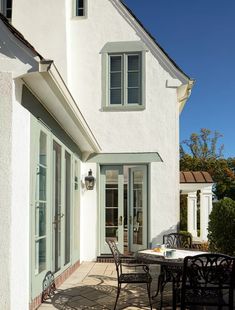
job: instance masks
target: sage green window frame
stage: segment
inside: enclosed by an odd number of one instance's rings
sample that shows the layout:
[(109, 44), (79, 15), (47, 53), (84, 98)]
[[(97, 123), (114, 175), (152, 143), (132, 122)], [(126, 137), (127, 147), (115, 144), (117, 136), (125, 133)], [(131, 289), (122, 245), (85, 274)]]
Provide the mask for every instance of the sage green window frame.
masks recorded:
[[(129, 41), (125, 42), (107, 42), (101, 51), (102, 59), (102, 111), (113, 111), (124, 110), (128, 111), (139, 110), (144, 110), (145, 108), (146, 96), (145, 92), (146, 86), (146, 53), (148, 50), (144, 43), (140, 41)], [(127, 57), (130, 55), (139, 55), (140, 68), (140, 102), (136, 104), (127, 102), (128, 73), (127, 62)], [(110, 104), (110, 58), (113, 56), (121, 56), (122, 58), (122, 100), (120, 104)]]

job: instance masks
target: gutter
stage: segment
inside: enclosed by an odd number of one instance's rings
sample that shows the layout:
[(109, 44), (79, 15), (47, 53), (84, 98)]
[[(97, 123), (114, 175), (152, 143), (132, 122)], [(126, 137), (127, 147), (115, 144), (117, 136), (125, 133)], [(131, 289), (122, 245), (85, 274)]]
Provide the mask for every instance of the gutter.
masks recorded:
[(85, 136), (95, 153), (99, 153), (101, 151), (101, 147), (96, 139), (84, 117), (79, 108), (76, 102), (60, 74), (53, 61), (51, 60), (44, 60), (44, 59), (39, 62), (39, 73), (48, 73), (50, 77), (53, 81), (54, 83), (60, 91), (64, 98), (68, 106), (68, 107), (67, 111), (71, 113), (71, 111), (76, 118), (76, 120), (77, 126), (78, 126), (80, 130)]

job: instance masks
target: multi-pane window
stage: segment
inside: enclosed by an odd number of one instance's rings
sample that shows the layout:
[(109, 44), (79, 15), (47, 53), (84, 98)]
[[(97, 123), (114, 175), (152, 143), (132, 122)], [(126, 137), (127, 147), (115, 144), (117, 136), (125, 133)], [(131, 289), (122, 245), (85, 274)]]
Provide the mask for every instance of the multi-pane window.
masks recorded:
[(12, 15), (12, 0), (0, 0), (0, 5), (1, 13), (6, 17), (9, 19), (11, 19)]
[(76, 2), (75, 15), (79, 17), (86, 16), (86, 1), (88, 0), (76, 0)]
[(110, 54), (109, 57), (109, 105), (141, 105), (141, 90), (142, 86), (141, 75), (141, 53), (123, 53), (121, 54)]

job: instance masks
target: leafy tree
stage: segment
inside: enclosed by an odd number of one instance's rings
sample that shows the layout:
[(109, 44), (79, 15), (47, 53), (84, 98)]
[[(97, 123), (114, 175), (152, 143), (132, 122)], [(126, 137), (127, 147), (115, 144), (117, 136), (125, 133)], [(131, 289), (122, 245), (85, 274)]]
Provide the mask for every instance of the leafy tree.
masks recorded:
[(212, 158), (216, 159), (218, 158), (222, 158), (223, 156), (222, 152), (224, 148), (224, 144), (218, 147), (218, 139), (223, 136), (219, 133), (220, 132), (210, 130), (205, 128), (201, 128), (199, 135), (198, 133), (192, 133), (189, 139), (182, 141), (180, 153), (183, 157), (186, 153), (182, 145), (186, 145), (190, 151), (193, 157), (196, 158), (203, 160), (211, 159)]
[[(218, 139), (223, 136), (216, 131), (214, 132), (204, 128), (200, 130), (200, 134), (192, 134), (189, 140), (182, 141), (180, 152), (181, 157), (180, 160), (180, 171), (205, 171), (209, 172), (213, 179), (216, 184), (214, 191), (217, 197), (221, 200), (224, 197), (229, 197), (235, 200), (235, 158), (224, 159), (222, 155), (223, 145), (218, 147)], [(187, 154), (183, 147), (185, 143), (191, 153)]]

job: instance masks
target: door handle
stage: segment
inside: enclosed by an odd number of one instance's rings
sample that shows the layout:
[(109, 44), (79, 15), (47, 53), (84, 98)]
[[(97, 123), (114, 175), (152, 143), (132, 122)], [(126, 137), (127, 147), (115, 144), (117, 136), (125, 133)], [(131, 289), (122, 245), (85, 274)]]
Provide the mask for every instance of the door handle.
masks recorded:
[(119, 218), (119, 225), (120, 227), (123, 223), (123, 217), (121, 215)]
[(64, 214), (62, 213), (60, 214), (58, 214), (58, 218), (60, 219), (64, 217)]
[(54, 216), (54, 221), (51, 223), (55, 225), (60, 223), (62, 218), (64, 217), (64, 216), (63, 212), (62, 214), (57, 214), (57, 216)]

